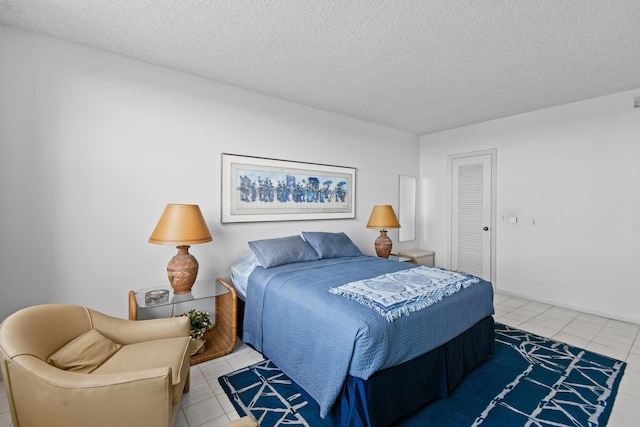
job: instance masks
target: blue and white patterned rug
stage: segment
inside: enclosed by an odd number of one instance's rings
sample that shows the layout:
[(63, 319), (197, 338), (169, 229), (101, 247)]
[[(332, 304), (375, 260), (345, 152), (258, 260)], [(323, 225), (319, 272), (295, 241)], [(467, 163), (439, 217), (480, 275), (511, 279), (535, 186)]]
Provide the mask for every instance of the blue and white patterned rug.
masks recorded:
[[(589, 426), (593, 427), (606, 425), (626, 364), (617, 360), (496, 323), (496, 352), (494, 356), (467, 376), (448, 398), (435, 401), (395, 424), (402, 427), (433, 426)], [(320, 418), (317, 404), (270, 361), (267, 360), (220, 377), (219, 381), (240, 415), (250, 414), (259, 421), (261, 427), (287, 425), (310, 426), (333, 426), (329, 420)]]

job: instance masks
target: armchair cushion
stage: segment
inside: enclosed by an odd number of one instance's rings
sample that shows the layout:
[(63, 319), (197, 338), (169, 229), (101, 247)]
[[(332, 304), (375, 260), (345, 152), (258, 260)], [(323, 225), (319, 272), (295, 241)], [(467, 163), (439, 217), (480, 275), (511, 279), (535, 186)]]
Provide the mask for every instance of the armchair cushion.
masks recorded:
[(191, 338), (183, 337), (177, 338), (168, 338), (125, 345), (116, 353), (95, 370), (92, 374), (116, 374), (131, 371), (140, 371), (148, 369), (167, 367), (171, 368), (171, 385), (173, 389), (173, 404), (179, 403), (185, 386), (185, 381), (188, 376), (190, 364), (189, 359), (189, 348), (188, 343)]
[(97, 330), (91, 329), (73, 340), (47, 358), (47, 363), (60, 369), (82, 373), (89, 373), (93, 371), (101, 365), (122, 347), (121, 345), (116, 343), (105, 337)]

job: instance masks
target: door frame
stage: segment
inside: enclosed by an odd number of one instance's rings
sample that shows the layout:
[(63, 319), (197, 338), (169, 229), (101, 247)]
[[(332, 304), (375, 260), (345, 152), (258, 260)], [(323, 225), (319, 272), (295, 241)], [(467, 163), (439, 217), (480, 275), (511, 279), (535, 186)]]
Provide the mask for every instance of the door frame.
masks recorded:
[(491, 179), (490, 226), (490, 280), (496, 290), (496, 245), (497, 205), (497, 148), (448, 155), (447, 181), (448, 185), (447, 210), (447, 258), (450, 268), (452, 265), (452, 228), (453, 224), (452, 211), (452, 184), (453, 160), (471, 157), (489, 155), (491, 159)]

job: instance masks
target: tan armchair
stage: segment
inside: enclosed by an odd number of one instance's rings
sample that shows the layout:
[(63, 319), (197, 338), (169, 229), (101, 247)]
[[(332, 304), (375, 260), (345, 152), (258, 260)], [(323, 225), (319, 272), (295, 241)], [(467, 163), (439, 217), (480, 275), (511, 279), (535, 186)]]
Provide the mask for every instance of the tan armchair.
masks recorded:
[(183, 391), (188, 391), (190, 362), (189, 349), (189, 320), (185, 317), (132, 321), (115, 318), (84, 307), (62, 304), (50, 304), (26, 308), (11, 315), (0, 326), (0, 351), (2, 370), (14, 427), (62, 427), (85, 426), (99, 427), (128, 426), (169, 427), (174, 425)]

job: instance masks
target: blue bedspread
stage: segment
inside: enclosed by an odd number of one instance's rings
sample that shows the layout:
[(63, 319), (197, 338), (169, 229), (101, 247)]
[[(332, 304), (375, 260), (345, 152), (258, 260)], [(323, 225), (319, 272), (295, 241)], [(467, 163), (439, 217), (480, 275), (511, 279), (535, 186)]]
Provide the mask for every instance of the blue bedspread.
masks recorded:
[(310, 394), (320, 405), (322, 418), (327, 415), (340, 392), (347, 375), (367, 379), (375, 372), (410, 360), (443, 344), (472, 326), (481, 319), (493, 313), (493, 292), (491, 284), (482, 280), (476, 284), (444, 299), (436, 304), (390, 322), (374, 311), (352, 300), (328, 293), (330, 288), (359, 280), (414, 267), (416, 265), (365, 256), (303, 262), (266, 269), (258, 266), (249, 278), (245, 309), (243, 340), (262, 352)]

